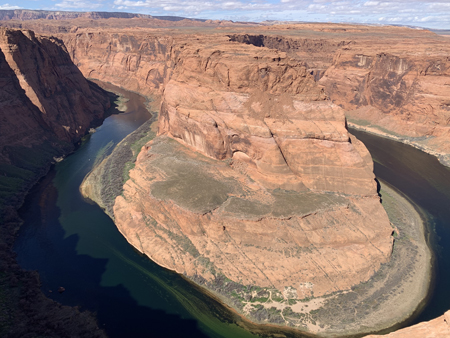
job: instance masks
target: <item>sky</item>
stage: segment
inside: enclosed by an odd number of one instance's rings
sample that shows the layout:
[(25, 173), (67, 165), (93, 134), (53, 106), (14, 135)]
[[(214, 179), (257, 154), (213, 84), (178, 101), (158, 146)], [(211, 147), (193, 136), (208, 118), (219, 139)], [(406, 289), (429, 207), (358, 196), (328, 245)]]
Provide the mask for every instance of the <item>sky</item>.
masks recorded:
[(253, 21), (258, 22), (268, 20), (326, 22), (336, 22), (407, 25), (439, 29), (450, 29), (450, 0), (426, 0), (422, 1), (410, 0), (17, 0), (4, 3), (0, 2), (0, 9), (31, 9), (77, 11), (105, 11), (139, 13), (154, 15), (170, 15), (206, 19), (215, 19), (239, 21)]

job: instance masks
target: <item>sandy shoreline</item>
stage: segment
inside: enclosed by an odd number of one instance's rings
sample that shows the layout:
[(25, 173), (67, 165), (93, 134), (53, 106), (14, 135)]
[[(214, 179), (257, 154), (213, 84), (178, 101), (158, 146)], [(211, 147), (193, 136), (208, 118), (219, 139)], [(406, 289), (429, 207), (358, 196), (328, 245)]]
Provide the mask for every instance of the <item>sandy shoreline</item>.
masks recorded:
[[(396, 279), (395, 274), (403, 275), (390, 296), (377, 311), (373, 312), (360, 324), (371, 328), (371, 323), (379, 323), (372, 326), (374, 328), (393, 327), (409, 319), (422, 305), (428, 295), (432, 274), (432, 254), (427, 244), (425, 224), (426, 220), (419, 213), (410, 201), (385, 182), (381, 182), (381, 193), (384, 207), (395, 230), (396, 234), (393, 254), (387, 268), (388, 275)], [(399, 268), (411, 266), (402, 273)]]
[[(277, 333), (299, 336), (342, 337), (359, 336), (398, 327), (412, 317), (421, 306), (428, 295), (432, 271), (431, 264), (432, 255), (427, 243), (425, 235), (425, 221), (410, 202), (393, 188), (383, 182), (381, 192), (383, 203), (396, 233), (394, 248), (391, 261), (383, 266), (368, 282), (362, 283), (351, 290), (345, 291), (329, 296), (313, 298), (307, 302), (301, 303), (309, 320), (306, 330), (296, 329), (291, 327), (264, 323), (255, 323), (247, 318), (244, 313), (237, 312), (223, 296), (202, 286), (203, 292), (218, 301), (240, 318), (237, 324), (254, 333)], [(274, 304), (269, 301), (260, 304), (269, 309)], [(345, 311), (343, 301), (350, 305), (351, 311)]]
[[(351, 289), (326, 296), (314, 298), (294, 304), (289, 304), (293, 309), (297, 310), (302, 321), (302, 325), (296, 328), (262, 322), (256, 323), (246, 317), (245, 308), (244, 312), (236, 310), (231, 302), (206, 285), (198, 284), (204, 293), (210, 295), (239, 317), (237, 324), (254, 333), (273, 332), (287, 333), (291, 335), (300, 336), (315, 334), (326, 337), (340, 337), (365, 333), (371, 333), (395, 326), (411, 317), (420, 304), (427, 297), (431, 275), (431, 253), (427, 245), (424, 233), (424, 220), (407, 199), (383, 182), (381, 191), (384, 207), (394, 228), (397, 232), (392, 257), (390, 261), (382, 266), (378, 272), (367, 282), (359, 284)], [(272, 301), (270, 296), (266, 302), (251, 302), (267, 309), (274, 307), (281, 311), (289, 305), (277, 308), (277, 303)]]

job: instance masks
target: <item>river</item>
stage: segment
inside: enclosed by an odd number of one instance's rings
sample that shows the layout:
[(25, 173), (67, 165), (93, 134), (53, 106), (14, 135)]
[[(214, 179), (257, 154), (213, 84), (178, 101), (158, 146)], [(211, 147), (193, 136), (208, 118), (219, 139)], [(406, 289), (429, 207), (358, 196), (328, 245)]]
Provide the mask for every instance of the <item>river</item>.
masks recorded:
[(364, 143), (370, 152), (374, 161), (374, 172), (377, 177), (395, 187), (402, 192), (425, 212), (429, 221), (428, 228), (428, 233), (430, 244), (435, 256), (434, 269), (434, 279), (429, 300), (420, 315), (413, 320), (412, 324), (433, 319), (441, 315), (450, 308), (450, 259), (450, 168), (441, 165), (437, 158), (410, 146), (366, 133), (350, 129), (353, 134)]
[[(255, 336), (235, 323), (243, 323), (239, 317), (202, 293), (199, 289), (180, 276), (158, 266), (132, 248), (117, 230), (113, 222), (98, 206), (83, 199), (79, 191), (79, 186), (85, 176), (92, 168), (99, 154), (108, 154), (119, 141), (151, 117), (144, 107), (144, 99), (136, 94), (124, 92), (130, 99), (126, 113), (109, 116), (98, 130), (86, 138), (77, 151), (55, 165), (48, 175), (30, 192), (20, 213), (24, 222), (15, 245), (19, 264), (26, 269), (39, 270), (43, 293), (64, 304), (79, 306), (97, 313), (99, 325), (111, 337), (226, 337), (241, 338)], [(355, 132), (366, 144), (375, 159), (375, 171), (378, 176), (399, 189), (427, 212), (436, 230), (433, 243), (438, 263), (435, 297), (430, 298), (429, 304), (417, 320), (428, 320), (441, 314), (450, 307), (449, 289), (445, 288), (450, 280), (450, 268), (444, 257), (450, 257), (450, 245), (447, 249), (442, 243), (450, 243), (450, 170), (440, 165), (436, 159), (413, 148), (391, 141)], [(67, 290), (61, 294), (56, 291), (61, 286)]]

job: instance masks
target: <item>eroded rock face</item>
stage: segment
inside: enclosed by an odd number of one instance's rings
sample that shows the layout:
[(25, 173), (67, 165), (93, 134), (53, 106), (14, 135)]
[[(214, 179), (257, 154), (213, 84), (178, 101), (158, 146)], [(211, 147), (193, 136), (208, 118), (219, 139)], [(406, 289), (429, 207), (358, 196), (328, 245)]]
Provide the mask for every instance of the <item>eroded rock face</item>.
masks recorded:
[(104, 108), (107, 104), (106, 96), (102, 90), (86, 81), (81, 73), (73, 64), (66, 50), (63, 42), (55, 38), (49, 38), (37, 36), (31, 31), (8, 30), (4, 29), (0, 31), (0, 46), (6, 63), (13, 72), (25, 94), (34, 106), (39, 109), (42, 118), (56, 136), (61, 140), (74, 141), (79, 140), (94, 119), (100, 120), (103, 116)]
[(165, 81), (157, 137), (142, 149), (121, 196), (117, 197), (114, 207), (114, 217), (117, 226), (131, 244), (159, 264), (182, 274), (202, 285), (219, 284), (229, 280), (235, 286), (219, 292), (236, 308), (252, 317), (250, 309), (245, 309), (237, 294), (252, 298), (252, 291), (239, 289), (244, 285), (268, 289), (276, 300), (302, 299), (348, 289), (352, 286), (369, 279), (380, 266), (389, 259), (392, 248), (392, 229), (377, 196), (370, 155), (362, 144), (347, 132), (343, 110), (326, 99), (322, 87), (318, 85), (303, 63), (288, 58), (285, 53), (231, 42), (219, 48), (206, 38), (201, 43), (191, 42), (172, 46), (171, 75)]
[[(252, 177), (272, 189), (278, 188), (300, 190), (304, 187), (318, 191), (340, 192), (349, 194), (370, 195), (375, 192), (370, 154), (355, 139), (353, 145), (345, 126), (344, 110), (326, 100), (322, 87), (317, 85), (302, 63), (288, 60), (283, 52), (270, 52), (253, 47), (244, 48), (239, 45), (233, 45), (233, 52), (204, 50), (196, 53), (187, 48), (180, 55), (173, 75), (165, 88), (161, 111), (159, 132), (180, 140), (208, 156), (221, 160), (234, 158), (238, 161), (246, 162), (249, 168), (254, 168)], [(252, 52), (260, 56), (251, 59)], [(246, 55), (240, 57), (235, 54)]]
[(450, 154), (450, 120), (449, 99), (450, 95), (449, 78), (450, 62), (447, 55), (450, 50), (450, 42), (426, 32), (418, 33), (414, 43), (407, 38), (395, 41), (395, 46), (379, 43), (370, 44), (366, 42), (338, 52), (331, 67), (327, 70), (321, 81), (332, 101), (348, 111), (349, 121), (359, 126), (366, 127), (371, 131), (409, 141), (431, 153), (446, 155)]
[(115, 222), (120, 230), (133, 246), (161, 265), (190, 277), (201, 276), (209, 282), (222, 275), (233, 281), (246, 285), (274, 288), (278, 290), (293, 289), (296, 295), (289, 298), (300, 299), (314, 295), (318, 296), (349, 288), (356, 283), (369, 278), (390, 255), (392, 242), (388, 220), (376, 197), (359, 199), (330, 194), (317, 193), (304, 189), (300, 191), (294, 190), (269, 189), (259, 182), (252, 181), (249, 173), (241, 163), (218, 161), (199, 154), (171, 139), (164, 136), (156, 138), (139, 156), (135, 168), (130, 172), (131, 178), (125, 185), (123, 196), (117, 197), (114, 209)]
[(174, 38), (170, 36), (150, 35), (146, 33), (127, 34), (122, 31), (112, 32), (95, 32), (88, 31), (64, 36), (65, 43), (74, 62), (86, 77), (91, 77), (120, 86), (129, 90), (135, 91), (147, 96), (161, 93), (166, 78), (171, 75), (171, 56), (174, 52), (172, 48)]
[(103, 117), (105, 108), (109, 106), (109, 99), (103, 90), (85, 80), (82, 74), (71, 61), (62, 41), (55, 38), (49, 38), (36, 35), (31, 31), (0, 29), (0, 56), (1, 78), (0, 99), (1, 103), (0, 116), (0, 159), (2, 163), (2, 173), (9, 181), (14, 180), (14, 186), (5, 189), (8, 193), (5, 199), (5, 204), (14, 205), (16, 200), (15, 193), (24, 191), (27, 185), (34, 181), (50, 164), (54, 157), (60, 156), (72, 149), (74, 143), (80, 140), (92, 124), (100, 122)]
[(89, 83), (72, 62), (61, 40), (36, 35), (31, 31), (12, 30), (0, 28), (0, 272), (0, 289), (5, 296), (1, 299), (0, 332), (1, 337), (50, 336), (74, 336), (105, 337), (105, 333), (99, 329), (93, 314), (56, 303), (45, 296), (40, 289), (38, 272), (23, 271), (16, 262), (16, 255), (12, 250), (18, 229), (22, 223), (15, 210), (22, 204), (24, 196), (34, 183), (45, 174), (57, 157), (64, 155), (73, 150), (75, 142), (79, 141), (86, 133), (88, 128), (101, 121), (104, 116), (105, 108), (109, 106), (109, 99), (105, 92), (98, 87)]
[(385, 335), (371, 335), (365, 337), (367, 338), (375, 338), (379, 337), (396, 338), (437, 338), (450, 337), (450, 311), (447, 311), (445, 314), (437, 318), (427, 322), (423, 322), (413, 326), (399, 330), (395, 332)]

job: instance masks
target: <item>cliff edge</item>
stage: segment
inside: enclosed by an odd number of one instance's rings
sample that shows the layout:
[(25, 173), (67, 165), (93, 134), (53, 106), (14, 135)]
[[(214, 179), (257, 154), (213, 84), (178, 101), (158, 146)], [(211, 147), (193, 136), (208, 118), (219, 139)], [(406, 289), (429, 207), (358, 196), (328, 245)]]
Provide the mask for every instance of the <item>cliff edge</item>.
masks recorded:
[(16, 261), (12, 249), (16, 233), (21, 225), (16, 210), (22, 203), (26, 193), (49, 169), (51, 164), (74, 149), (74, 145), (86, 134), (90, 127), (100, 124), (109, 105), (109, 98), (103, 90), (86, 80), (82, 74), (72, 62), (63, 42), (57, 38), (41, 36), (29, 30), (16, 30), (0, 28), (0, 225), (0, 335), (4, 337), (19, 337), (41, 335), (56, 337), (75, 335), (82, 337), (103, 337), (104, 333), (98, 327), (93, 315), (75, 308), (60, 305), (44, 296), (40, 290), (38, 273), (21, 270)]
[[(343, 109), (330, 102), (303, 62), (288, 57), (286, 53), (231, 41), (226, 37), (191, 38), (186, 42), (157, 37), (158, 41), (165, 41), (168, 45), (150, 51), (163, 50), (163, 54), (141, 56), (161, 60), (150, 64), (159, 68), (164, 75), (158, 89), (162, 94), (157, 137), (143, 147), (123, 188), (123, 193), (115, 199), (112, 215), (118, 228), (133, 246), (159, 264), (184, 275), (191, 280), (211, 290), (239, 312), (254, 321), (281, 324), (318, 332), (327, 332), (326, 323), (317, 324), (307, 319), (300, 301), (341, 292), (369, 279), (390, 258), (393, 243), (392, 228), (377, 194), (370, 154), (362, 143), (348, 133)], [(263, 319), (258, 299), (270, 298), (274, 309), (268, 318)], [(136, 80), (141, 78), (143, 63), (135, 63)], [(148, 46), (147, 41), (155, 41), (155, 37), (147, 36), (140, 46)], [(101, 205), (107, 205), (99, 196), (92, 196)], [(82, 191), (96, 191), (83, 186)], [(132, 78), (130, 73), (121, 76)]]

